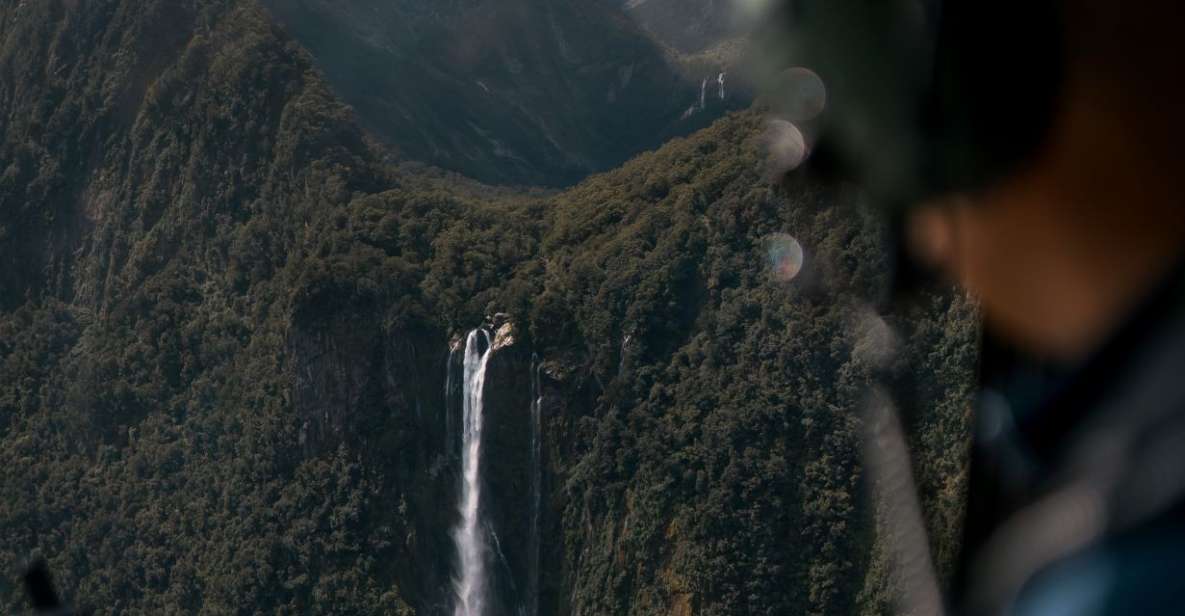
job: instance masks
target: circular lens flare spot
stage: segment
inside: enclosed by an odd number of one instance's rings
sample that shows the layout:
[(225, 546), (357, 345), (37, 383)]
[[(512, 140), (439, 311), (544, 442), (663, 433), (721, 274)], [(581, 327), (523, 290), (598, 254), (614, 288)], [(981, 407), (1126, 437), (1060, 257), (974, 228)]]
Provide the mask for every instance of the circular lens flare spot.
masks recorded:
[(804, 263), (804, 252), (800, 243), (790, 235), (783, 232), (771, 235), (767, 241), (767, 252), (772, 275), (777, 281), (788, 282), (794, 279), (801, 273)]
[(768, 124), (766, 133), (767, 157), (767, 179), (771, 181), (778, 181), (784, 175), (799, 167), (807, 156), (808, 149), (803, 135), (796, 126), (789, 122), (780, 120), (771, 120)]
[(817, 117), (824, 111), (827, 101), (827, 90), (822, 80), (815, 72), (803, 67), (796, 67), (785, 70), (779, 77), (774, 95), (775, 105), (780, 115), (794, 122), (807, 122)]

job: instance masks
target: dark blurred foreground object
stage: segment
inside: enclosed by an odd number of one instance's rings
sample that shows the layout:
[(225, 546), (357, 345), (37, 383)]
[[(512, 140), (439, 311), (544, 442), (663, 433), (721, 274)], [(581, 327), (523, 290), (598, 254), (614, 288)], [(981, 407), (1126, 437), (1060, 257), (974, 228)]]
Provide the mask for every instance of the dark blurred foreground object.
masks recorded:
[[(1185, 4), (1167, 0), (1118, 3), (1101, 0), (774, 0), (775, 11), (758, 37), (771, 92), (786, 70), (816, 71), (827, 90), (826, 111), (798, 125), (808, 144), (807, 168), (858, 185), (898, 230), (898, 297), (905, 297), (927, 268), (944, 272), (980, 298), (986, 319), (964, 545), (946, 609), (966, 615), (1182, 614), (1185, 608), (1185, 187), (1182, 57)], [(941, 613), (939, 602), (913, 601), (937, 585), (921, 566), (896, 573), (903, 581), (906, 607), (914, 613)], [(906, 486), (907, 455), (872, 455), (873, 475)], [(893, 550), (911, 558), (929, 551), (924, 536), (896, 528), (890, 535), (913, 544)], [(905, 229), (918, 231), (923, 220), (941, 232), (914, 246), (927, 263), (914, 263)], [(876, 469), (900, 460), (901, 469)]]
[(1028, 358), (998, 341), (985, 341), (962, 566), (955, 585), (966, 614), (1185, 614), (1185, 263), (1088, 360), (1072, 369)]
[(37, 560), (28, 567), (24, 576), (24, 581), (29, 598), (35, 614), (43, 614), (55, 616), (87, 616), (93, 612), (88, 609), (75, 610), (63, 605), (56, 592), (53, 585), (52, 577), (44, 560)]
[(826, 91), (826, 112), (799, 128), (816, 137), (811, 158), (836, 178), (857, 182), (880, 207), (902, 209), (948, 191), (981, 188), (1020, 166), (1037, 147), (1051, 123), (1062, 80), (1061, 41), (1056, 2), (1023, 0), (966, 1), (908, 0), (775, 0), (774, 14), (755, 35), (762, 54), (757, 72), (775, 98), (785, 74), (804, 67), (818, 74)]

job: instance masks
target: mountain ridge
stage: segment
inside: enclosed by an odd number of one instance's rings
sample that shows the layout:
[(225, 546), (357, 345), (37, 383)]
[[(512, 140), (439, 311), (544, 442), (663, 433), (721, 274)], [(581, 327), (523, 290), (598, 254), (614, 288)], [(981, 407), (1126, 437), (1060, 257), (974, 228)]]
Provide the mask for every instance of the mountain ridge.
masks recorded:
[(266, 2), (278, 21), (309, 50), (337, 93), (356, 109), (363, 124), (404, 159), (419, 160), (456, 171), (490, 184), (568, 186), (593, 172), (604, 171), (675, 136), (700, 129), (721, 113), (744, 105), (743, 95), (709, 102), (697, 117), (684, 117), (684, 110), (699, 98), (699, 77), (692, 79), (631, 18), (612, 3), (524, 0), (424, 5), (373, 0)]

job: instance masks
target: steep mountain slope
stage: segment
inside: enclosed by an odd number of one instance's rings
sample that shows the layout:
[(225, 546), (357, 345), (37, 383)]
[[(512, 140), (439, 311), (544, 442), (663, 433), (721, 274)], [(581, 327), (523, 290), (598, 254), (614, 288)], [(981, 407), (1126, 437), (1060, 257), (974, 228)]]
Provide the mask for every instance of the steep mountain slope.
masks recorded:
[(703, 51), (741, 34), (744, 26), (744, 2), (736, 0), (625, 0), (626, 10), (638, 19), (640, 23), (660, 41), (683, 53), (689, 54)]
[[(882, 611), (893, 580), (879, 565), (873, 507), (863, 497), (856, 408), (872, 368), (866, 299), (884, 282), (875, 224), (847, 206), (850, 197), (799, 181), (781, 191), (760, 182), (759, 117), (740, 113), (560, 194), (501, 191), (423, 167), (389, 168), (315, 70), (313, 59), (249, 0), (53, 0), (0, 7), (0, 261), (0, 383), (0, 570), (13, 572), (33, 553), (45, 555), (63, 586), (107, 613), (450, 613), (458, 459), (450, 436), (458, 411), (444, 391), (452, 341), (470, 327), (498, 325), (514, 335), (489, 364), (486, 516), (502, 547), (491, 568), (502, 614), (538, 600), (541, 614), (823, 614)], [(915, 315), (898, 315), (909, 357), (922, 371), (914, 392), (923, 410), (913, 425), (933, 527), (949, 532), (957, 509), (972, 333), (967, 302), (942, 295)], [(532, 565), (527, 515), (531, 373), (540, 373), (544, 496), (538, 597), (529, 594)], [(795, 283), (770, 276), (768, 238), (791, 232), (808, 248), (809, 266)], [(1, 584), (0, 605), (9, 613), (24, 605), (15, 584)], [(955, 547), (945, 534), (936, 544), (940, 553)]]
[[(3, 570), (14, 573), (34, 549), (49, 557), (62, 584), (109, 612), (236, 612), (329, 605), (341, 610), (401, 609), (385, 564), (375, 559), (384, 537), (357, 533), (384, 497), (346, 451), (305, 459), (281, 410), (286, 398), (283, 319), (269, 317), (287, 291), (275, 275), (308, 220), (375, 182), (369, 151), (343, 108), (332, 100), (299, 52), (249, 2), (7, 2), (0, 10), (0, 105), (4, 111), (1, 152), (0, 224), (14, 241), (0, 244), (6, 271), (0, 357), (5, 377), (0, 406), (4, 459)], [(4, 584), (4, 612), (14, 613), (23, 602), (16, 585)]]
[(287, 29), (310, 50), (336, 91), (356, 109), (363, 123), (407, 159), (425, 161), (493, 184), (562, 186), (617, 165), (634, 154), (701, 127), (740, 101), (709, 98), (712, 112), (684, 118), (684, 111), (699, 98), (700, 78), (684, 78), (648, 37), (613, 2), (574, 0), (485, 0), (473, 2), (437, 2), (377, 0), (264, 0)]

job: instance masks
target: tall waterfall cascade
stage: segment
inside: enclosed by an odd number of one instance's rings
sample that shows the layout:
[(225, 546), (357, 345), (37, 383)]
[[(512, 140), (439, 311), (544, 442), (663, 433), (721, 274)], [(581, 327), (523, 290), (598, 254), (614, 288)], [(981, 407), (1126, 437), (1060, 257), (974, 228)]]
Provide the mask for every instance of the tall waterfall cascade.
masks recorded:
[(710, 84), (714, 83), (716, 86), (719, 100), (723, 101), (727, 100), (726, 83), (727, 72), (720, 72), (715, 77), (709, 76), (703, 78), (698, 97), (682, 114), (681, 119), (686, 120), (699, 113), (707, 110), (708, 106), (709, 90)]
[(461, 491), (458, 509), (460, 520), (452, 533), (459, 565), (459, 575), (454, 580), (455, 616), (484, 616), (488, 601), (487, 586), (485, 526), (481, 522), (481, 471), (480, 466), (482, 446), (483, 412), (483, 393), (487, 366), (493, 351), (493, 345), (488, 332), (482, 329), (475, 329), (468, 334), (464, 351), (462, 439), (462, 462)]

